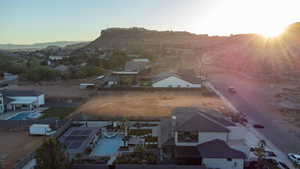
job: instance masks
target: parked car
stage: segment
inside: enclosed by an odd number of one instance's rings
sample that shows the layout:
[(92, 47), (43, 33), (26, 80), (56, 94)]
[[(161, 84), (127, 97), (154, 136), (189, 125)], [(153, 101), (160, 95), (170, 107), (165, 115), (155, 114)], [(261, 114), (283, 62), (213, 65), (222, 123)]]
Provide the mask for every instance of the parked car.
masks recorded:
[(290, 169), (285, 163), (281, 162), (279, 162), (279, 166), (283, 169)]
[(270, 151), (266, 151), (266, 156), (271, 157), (277, 157), (277, 156), (274, 152)]
[(236, 91), (234, 87), (229, 87), (228, 89), (228, 93), (229, 92), (233, 94), (237, 92)]
[(299, 154), (289, 153), (288, 156), (289, 159), (293, 162), (298, 165), (300, 165), (300, 155)]
[(254, 124), (253, 127), (256, 128), (263, 129), (265, 127), (262, 125), (258, 124)]

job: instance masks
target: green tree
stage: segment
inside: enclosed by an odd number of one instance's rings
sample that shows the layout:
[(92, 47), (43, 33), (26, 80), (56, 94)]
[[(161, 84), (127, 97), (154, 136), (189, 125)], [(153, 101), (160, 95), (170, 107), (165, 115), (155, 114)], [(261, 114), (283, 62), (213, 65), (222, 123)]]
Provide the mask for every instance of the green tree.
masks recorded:
[(54, 80), (59, 77), (61, 76), (60, 72), (56, 70), (54, 70), (46, 66), (34, 66), (36, 67), (29, 68), (26, 73), (25, 76), (28, 80), (36, 81), (45, 80)]
[(37, 164), (35, 167), (35, 169), (67, 169), (70, 167), (70, 163), (66, 157), (62, 147), (56, 139), (51, 138), (47, 140), (43, 143), (43, 144), (37, 151), (36, 157), (37, 163)]
[(257, 143), (259, 144), (254, 148), (254, 153), (258, 160), (258, 164), (260, 168), (261, 167), (263, 166), (263, 160), (266, 155), (266, 149), (265, 151), (266, 144), (265, 140), (261, 140)]

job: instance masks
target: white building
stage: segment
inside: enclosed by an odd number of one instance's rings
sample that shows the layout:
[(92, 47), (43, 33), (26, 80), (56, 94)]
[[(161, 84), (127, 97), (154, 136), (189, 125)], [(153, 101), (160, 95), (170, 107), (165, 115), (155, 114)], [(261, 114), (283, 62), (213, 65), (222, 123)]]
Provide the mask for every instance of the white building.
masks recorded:
[(178, 107), (172, 111), (172, 118), (169, 123), (171, 126), (163, 128), (161, 126), (161, 130), (165, 130), (165, 128), (171, 128), (171, 133), (169, 139), (160, 138), (159, 140), (167, 140), (165, 145), (170, 146), (170, 140), (173, 139), (174, 148), (173, 146), (175, 159), (178, 164), (187, 165), (185, 164), (203, 165), (208, 168), (231, 169), (243, 169), (244, 165), (244, 161), (246, 158), (246, 154), (242, 151), (229, 145), (229, 141), (232, 139), (236, 139), (237, 136), (231, 134), (231, 131), (236, 131), (237, 126), (223, 118), (211, 115), (211, 112), (198, 109), (199, 108), (187, 107)]
[(194, 76), (190, 75), (181, 75), (173, 73), (163, 73), (153, 78), (152, 83), (152, 87), (161, 88), (201, 88), (201, 80)]
[(0, 112), (3, 113), (6, 111), (26, 110), (30, 111), (33, 110), (38, 107), (45, 104), (45, 95), (39, 92), (34, 91), (16, 90), (2, 90), (0, 93), (1, 93), (0, 100), (2, 100), (1, 104), (0, 105)]
[(217, 139), (222, 140), (226, 142), (228, 141), (229, 137), (230, 130), (215, 120), (212, 119), (207, 116), (199, 111), (200, 110), (193, 112), (194, 108), (176, 108), (172, 113), (172, 115), (176, 122), (175, 127), (175, 131), (174, 135), (175, 143), (176, 146), (196, 146), (203, 143)]
[(49, 60), (54, 61), (56, 61), (63, 60), (64, 56), (49, 56)]
[(244, 167), (244, 159), (246, 158), (245, 154), (240, 151), (233, 149), (226, 144), (223, 140), (216, 139), (199, 145), (197, 147), (200, 153), (202, 160), (202, 164), (206, 166), (208, 168), (229, 169), (243, 169)]

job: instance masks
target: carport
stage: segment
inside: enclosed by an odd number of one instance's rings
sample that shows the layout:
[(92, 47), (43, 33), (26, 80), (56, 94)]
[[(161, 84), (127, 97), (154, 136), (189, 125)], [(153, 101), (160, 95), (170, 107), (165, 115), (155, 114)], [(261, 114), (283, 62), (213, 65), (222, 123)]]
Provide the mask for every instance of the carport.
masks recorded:
[(36, 107), (37, 103), (37, 99), (35, 98), (27, 98), (25, 99), (18, 99), (14, 100), (9, 103), (12, 107), (12, 110), (15, 111), (17, 110), (15, 109), (21, 108), (19, 109), (23, 109), (23, 108), (29, 111), (31, 111)]

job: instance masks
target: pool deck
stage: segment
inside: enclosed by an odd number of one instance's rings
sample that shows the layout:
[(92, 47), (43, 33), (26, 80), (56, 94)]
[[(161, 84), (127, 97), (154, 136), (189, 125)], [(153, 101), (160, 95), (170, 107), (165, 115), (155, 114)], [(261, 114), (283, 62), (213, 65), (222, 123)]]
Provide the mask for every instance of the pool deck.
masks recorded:
[(19, 112), (10, 112), (6, 113), (0, 115), (0, 120), (6, 120), (10, 118), (11, 117), (12, 117), (18, 113)]
[[(18, 114), (23, 112), (27, 112), (23, 110), (19, 110), (21, 111), (8, 112), (1, 114), (0, 115), (0, 120), (10, 120), (8, 119), (12, 118)], [(32, 111), (37, 112), (42, 112), (48, 109), (49, 108), (44, 107), (40, 107)]]

